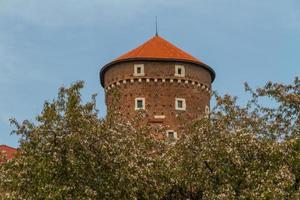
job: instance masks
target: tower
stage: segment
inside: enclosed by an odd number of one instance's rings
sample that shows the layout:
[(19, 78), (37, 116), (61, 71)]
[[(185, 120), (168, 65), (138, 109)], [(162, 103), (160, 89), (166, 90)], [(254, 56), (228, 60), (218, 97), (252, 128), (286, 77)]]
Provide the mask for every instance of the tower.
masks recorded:
[(180, 119), (184, 119), (190, 121), (204, 116), (209, 110), (211, 88), (211, 84), (215, 78), (215, 73), (213, 69), (196, 58), (190, 55), (159, 36), (157, 34), (143, 44), (119, 57), (104, 66), (100, 72), (100, 81), (105, 90), (106, 105), (109, 112), (113, 107), (119, 111), (125, 118), (130, 119), (141, 109), (145, 112), (144, 122), (148, 124), (160, 124), (168, 127), (168, 134), (172, 137), (176, 137), (176, 131), (180, 125)]

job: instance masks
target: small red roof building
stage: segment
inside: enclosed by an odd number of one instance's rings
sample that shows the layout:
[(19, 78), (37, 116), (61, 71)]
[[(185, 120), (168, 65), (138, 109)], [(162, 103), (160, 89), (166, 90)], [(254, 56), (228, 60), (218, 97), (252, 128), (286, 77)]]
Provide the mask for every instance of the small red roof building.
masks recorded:
[[(8, 159), (9, 160), (14, 158), (17, 151), (18, 150), (12, 147), (10, 147), (6, 145), (0, 145), (0, 154), (1, 156), (5, 156), (7, 160)], [(0, 157), (0, 161), (1, 163), (1, 159)]]

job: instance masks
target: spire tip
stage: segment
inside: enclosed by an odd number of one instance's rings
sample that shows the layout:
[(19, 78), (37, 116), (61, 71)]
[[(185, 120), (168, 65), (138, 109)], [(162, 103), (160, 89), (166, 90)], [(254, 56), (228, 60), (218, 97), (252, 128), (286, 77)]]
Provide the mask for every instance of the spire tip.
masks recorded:
[(157, 16), (156, 17), (156, 32), (155, 36), (158, 36), (158, 29)]

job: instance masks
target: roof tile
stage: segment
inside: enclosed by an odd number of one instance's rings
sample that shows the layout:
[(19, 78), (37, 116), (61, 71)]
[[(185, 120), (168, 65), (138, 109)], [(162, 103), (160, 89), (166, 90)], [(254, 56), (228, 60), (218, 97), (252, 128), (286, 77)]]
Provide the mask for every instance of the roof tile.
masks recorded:
[[(7, 160), (8, 158), (9, 160), (14, 158), (16, 153), (17, 149), (16, 149), (12, 147), (10, 147), (6, 145), (0, 145), (0, 151), (1, 155), (2, 153), (6, 156)], [(1, 159), (0, 161), (1, 163)]]
[(114, 62), (119, 61), (131, 59), (145, 58), (154, 59), (161, 59), (182, 60), (194, 62), (201, 64), (205, 64), (204, 63), (182, 50), (177, 47), (159, 36), (154, 36), (149, 40), (136, 48), (130, 51), (115, 59)]

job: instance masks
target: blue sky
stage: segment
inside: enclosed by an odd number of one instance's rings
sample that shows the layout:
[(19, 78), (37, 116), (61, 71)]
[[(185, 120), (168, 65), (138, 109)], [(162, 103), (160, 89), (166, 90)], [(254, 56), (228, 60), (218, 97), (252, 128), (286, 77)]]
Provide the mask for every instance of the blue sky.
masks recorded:
[(229, 93), (239, 97), (242, 103), (246, 98), (243, 87), (243, 82), (248, 81), (253, 87), (262, 86), (269, 80), (280, 82), (291, 82), (295, 76), (300, 76), (300, 0), (165, 0), (112, 0), (108, 1), (98, 0), (85, 1), (81, 0), (0, 0), (0, 144), (6, 144), (17, 147), (18, 143), (18, 137), (9, 135), (12, 129), (9, 124), (8, 119), (14, 117), (21, 121), (25, 119), (33, 120), (41, 112), (44, 101), (54, 99), (60, 86), (68, 86), (77, 80), (83, 80), (87, 83), (84, 92), (84, 99), (88, 99), (91, 94), (98, 93), (97, 101), (101, 116), (105, 115), (104, 93), (99, 83), (98, 74), (101, 66), (152, 37), (155, 32), (155, 16), (158, 16), (159, 26), (159, 34), (169, 41), (203, 61), (215, 69), (217, 76), (212, 88), (222, 94)]

